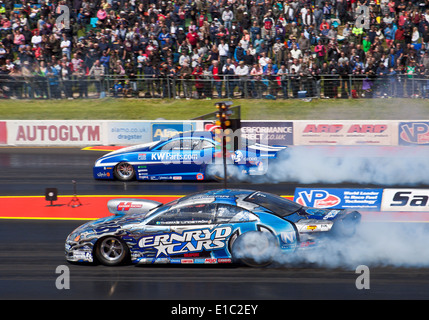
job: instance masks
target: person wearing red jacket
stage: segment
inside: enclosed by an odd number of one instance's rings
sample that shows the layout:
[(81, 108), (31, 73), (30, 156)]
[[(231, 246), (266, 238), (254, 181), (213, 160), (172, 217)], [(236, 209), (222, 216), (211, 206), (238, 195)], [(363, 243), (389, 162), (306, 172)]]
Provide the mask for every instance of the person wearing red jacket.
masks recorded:
[(201, 66), (201, 65), (198, 64), (194, 69), (192, 73), (193, 77), (194, 75), (195, 83), (195, 87), (197, 91), (198, 99), (201, 99), (203, 95), (204, 83), (203, 74), (203, 70)]
[(199, 39), (199, 37), (196, 31), (195, 30), (193, 31), (189, 31), (186, 36), (186, 37), (191, 45), (193, 50), (195, 48), (197, 43)]
[(326, 50), (325, 46), (322, 44), (321, 40), (319, 40), (317, 45), (315, 46), (314, 50), (317, 55), (317, 62), (320, 68), (324, 61), (325, 60)]

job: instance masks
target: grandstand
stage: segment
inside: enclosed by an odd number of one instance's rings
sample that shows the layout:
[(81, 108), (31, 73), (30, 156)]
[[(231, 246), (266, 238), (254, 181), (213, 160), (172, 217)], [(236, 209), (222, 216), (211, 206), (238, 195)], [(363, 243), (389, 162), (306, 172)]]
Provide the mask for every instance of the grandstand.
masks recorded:
[(208, 99), (217, 98), (248, 98), (257, 99), (397, 97), (427, 98), (429, 94), (429, 5), (427, 0), (380, 0), (376, 1), (336, 0), (323, 1), (319, 0), (232, 0), (160, 1), (123, 0), (25, 1), (0, 1), (0, 96), (7, 99), (61, 99), (118, 97)]

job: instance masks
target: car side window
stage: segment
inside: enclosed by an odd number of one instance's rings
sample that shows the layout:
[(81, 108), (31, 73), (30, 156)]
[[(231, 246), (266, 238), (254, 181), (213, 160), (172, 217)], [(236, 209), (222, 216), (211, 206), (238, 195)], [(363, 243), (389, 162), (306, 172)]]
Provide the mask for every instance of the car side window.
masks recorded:
[(201, 140), (199, 139), (184, 139), (183, 142), (183, 150), (200, 150), (201, 148)]
[(169, 143), (164, 144), (161, 148), (156, 148), (161, 151), (165, 151), (180, 150), (181, 144), (179, 139), (168, 142)]
[(237, 206), (225, 204), (218, 204), (215, 220), (215, 223), (235, 223), (246, 222), (257, 221), (258, 217), (254, 214), (249, 211)]
[(201, 149), (206, 149), (214, 147), (214, 144), (211, 142), (207, 140), (203, 140), (201, 144)]
[(216, 211), (216, 204), (194, 204), (178, 207), (173, 207), (169, 210), (157, 216), (148, 223), (148, 225), (183, 225), (206, 224), (211, 224), (214, 222), (214, 218)]

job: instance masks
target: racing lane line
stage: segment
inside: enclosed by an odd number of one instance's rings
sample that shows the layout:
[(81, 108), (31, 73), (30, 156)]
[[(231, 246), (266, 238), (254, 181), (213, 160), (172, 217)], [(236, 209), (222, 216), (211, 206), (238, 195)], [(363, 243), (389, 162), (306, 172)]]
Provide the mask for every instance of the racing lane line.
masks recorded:
[[(175, 200), (185, 195), (83, 195), (81, 196), (67, 195), (65, 196), (58, 196), (58, 200), (53, 202), (51, 206), (49, 201), (45, 200), (45, 196), (0, 196), (0, 206), (3, 210), (0, 219), (25, 219), (48, 220), (93, 220), (114, 215), (108, 211), (107, 202), (112, 199), (147, 199), (166, 203)], [(292, 200), (294, 196), (283, 196)], [(81, 204), (73, 208), (72, 204)]]
[[(158, 201), (164, 203), (172, 201), (184, 196), (185, 195), (88, 195), (76, 196), (76, 198), (81, 205), (76, 207), (70, 205), (75, 196), (70, 195), (58, 196), (58, 200), (54, 202), (51, 207), (50, 202), (45, 200), (45, 196), (0, 196), (0, 206), (3, 210), (3, 214), (0, 219), (18, 219), (23, 220), (27, 219), (40, 220), (94, 220), (113, 215), (108, 211), (107, 202), (112, 199), (146, 199)], [(362, 215), (362, 222), (386, 223), (389, 222), (412, 223), (429, 223), (429, 212), (385, 212), (365, 211), (359, 210)], [(293, 196), (283, 196), (293, 201)]]

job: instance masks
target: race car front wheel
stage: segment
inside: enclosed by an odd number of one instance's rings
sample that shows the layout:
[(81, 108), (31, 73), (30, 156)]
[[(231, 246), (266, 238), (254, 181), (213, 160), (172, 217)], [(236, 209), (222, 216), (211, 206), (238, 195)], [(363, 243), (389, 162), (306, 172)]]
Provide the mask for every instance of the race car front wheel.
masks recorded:
[(129, 257), (129, 250), (126, 244), (121, 240), (115, 237), (106, 237), (97, 242), (95, 249), (95, 255), (99, 262), (104, 265), (113, 266), (122, 264), (126, 262)]
[(241, 262), (246, 265), (252, 267), (264, 267), (269, 265), (273, 262), (274, 256), (276, 253), (277, 245), (274, 237), (270, 232), (250, 231), (239, 236), (234, 242), (231, 249), (234, 260)]
[(123, 181), (129, 181), (135, 178), (135, 172), (134, 167), (130, 164), (126, 162), (121, 162), (115, 166), (114, 171), (114, 175), (118, 180)]

